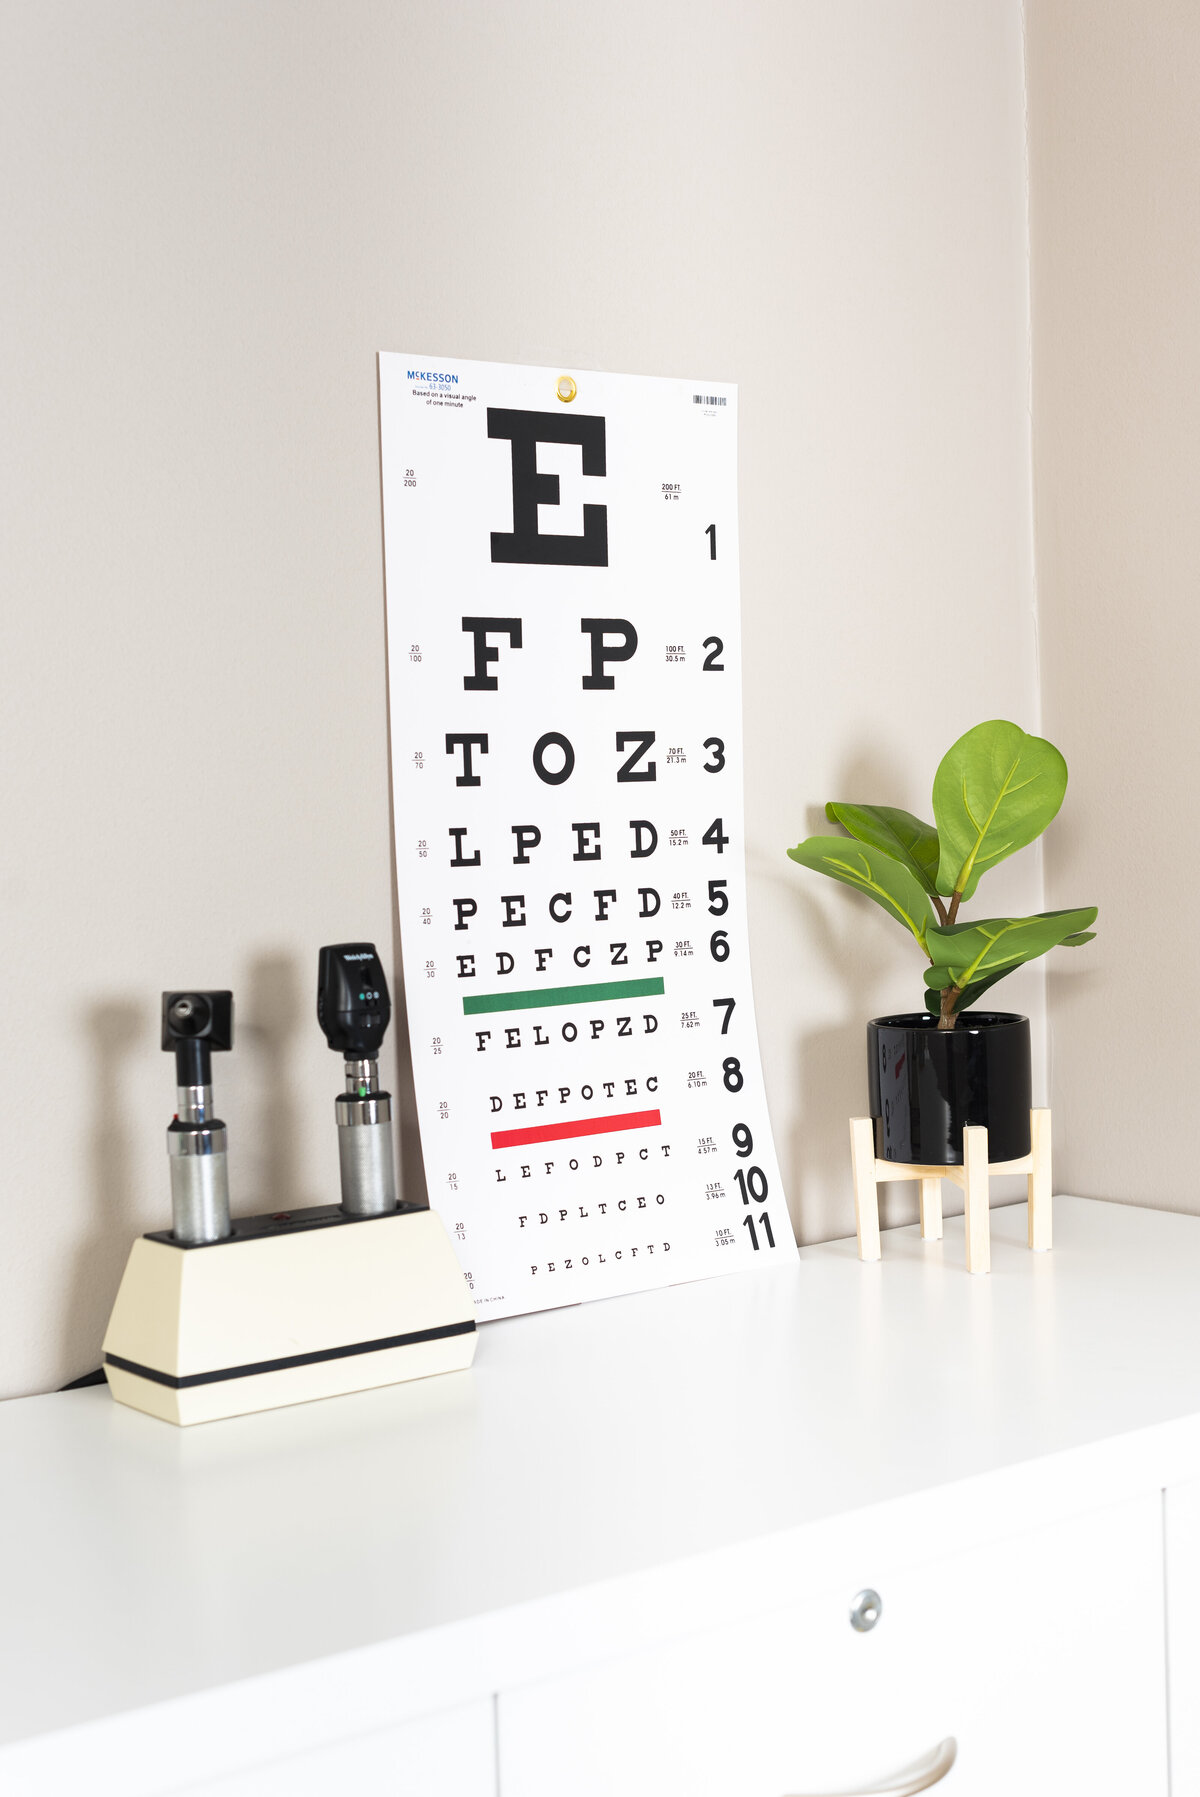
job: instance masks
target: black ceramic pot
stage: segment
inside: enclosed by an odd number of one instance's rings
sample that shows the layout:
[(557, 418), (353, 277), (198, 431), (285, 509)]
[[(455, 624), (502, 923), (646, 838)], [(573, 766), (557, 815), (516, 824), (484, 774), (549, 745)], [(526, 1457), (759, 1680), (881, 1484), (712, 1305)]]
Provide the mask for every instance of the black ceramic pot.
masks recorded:
[(961, 1015), (953, 1031), (938, 1031), (936, 1017), (918, 1013), (879, 1018), (868, 1023), (869, 1094), (877, 1157), (905, 1164), (961, 1165), (962, 1132), (965, 1125), (984, 1125), (988, 1130), (988, 1158), (991, 1163), (1019, 1158), (1030, 1153), (1031, 1060), (1028, 1018), (1014, 1014), (968, 1011)]

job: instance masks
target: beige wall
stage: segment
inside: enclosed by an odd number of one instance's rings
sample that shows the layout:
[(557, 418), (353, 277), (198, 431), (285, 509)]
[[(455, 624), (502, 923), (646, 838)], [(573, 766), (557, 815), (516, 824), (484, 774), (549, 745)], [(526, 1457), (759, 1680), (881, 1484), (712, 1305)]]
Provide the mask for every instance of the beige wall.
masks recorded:
[(1074, 770), (1067, 811), (1047, 843), (1047, 903), (1099, 903), (1099, 940), (1076, 963), (1063, 957), (1049, 979), (1058, 1184), (1066, 1190), (1200, 1212), (1194, 1172), (1194, 1031), (1200, 1004), (1200, 962), (1191, 951), (1193, 896), (1200, 874), (1195, 807), (1200, 744), (1196, 684), (1200, 639), (1200, 9), (1188, 0), (1030, 0), (1029, 44), (1036, 508), (1045, 724)]
[[(935, 761), (957, 733), (987, 715), (1037, 726), (1030, 503), (1023, 64), (1018, 0), (878, 0), (461, 4), (285, 0), (8, 0), (0, 14), (0, 221), (5, 273), (0, 353), (5, 651), (0, 666), (4, 783), (0, 894), (7, 1024), (0, 1039), (4, 1251), (0, 1393), (47, 1388), (96, 1364), (103, 1323), (133, 1233), (164, 1224), (171, 1071), (155, 1040), (158, 993), (168, 983), (232, 984), (239, 1004), (239, 1047), (219, 1065), (219, 1102), (232, 1130), (235, 1209), (328, 1199), (337, 1188), (332, 1102), (339, 1072), (311, 1017), (317, 946), (350, 934), (390, 942), (391, 908), (374, 352), (382, 347), (740, 381), (751, 923), (769, 1095), (797, 1228), (809, 1238), (852, 1229), (844, 1119), (864, 1101), (864, 1018), (920, 1002), (918, 971), (892, 924), (783, 858), (831, 795), (925, 806)], [(1034, 856), (994, 877), (995, 905), (1038, 908), (1041, 872)], [(1010, 990), (1041, 1019), (1039, 975)]]

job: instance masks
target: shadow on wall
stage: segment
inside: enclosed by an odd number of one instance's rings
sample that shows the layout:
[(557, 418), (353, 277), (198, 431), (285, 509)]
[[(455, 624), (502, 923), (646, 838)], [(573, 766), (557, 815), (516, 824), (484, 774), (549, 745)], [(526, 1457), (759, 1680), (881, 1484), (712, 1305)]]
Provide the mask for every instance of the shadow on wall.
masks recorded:
[(395, 1033), (396, 1085), (394, 1100), (394, 1114), (397, 1119), (400, 1193), (405, 1202), (428, 1208), (430, 1202), (422, 1156), (407, 1012), (398, 909), (393, 890), (393, 1028)]
[[(798, 928), (819, 945), (823, 957), (836, 966), (844, 992), (845, 1023), (798, 1032), (794, 1065), (801, 1105), (787, 1148), (786, 1182), (799, 1241), (825, 1241), (854, 1233), (854, 1218), (849, 1146), (849, 1118), (864, 1114), (867, 1104), (866, 1022), (879, 1012), (879, 992), (891, 961), (883, 947), (864, 941), (870, 932), (862, 927), (870, 901), (847, 891), (847, 918), (834, 927), (814, 894), (791, 891)], [(880, 1222), (884, 1229), (913, 1221), (918, 1213), (915, 1187), (892, 1184), (880, 1186)]]
[[(398, 895), (396, 862), (394, 853), (389, 856), (391, 871), (394, 1056), (396, 1072), (393, 1112), (397, 1134), (399, 1194), (404, 1202), (430, 1208), (430, 1200), (422, 1154), (407, 1010)], [(395, 814), (390, 705), (388, 715), (389, 841), (395, 843)]]
[(254, 1146), (255, 1179), (251, 1204), (235, 1199), (233, 1209), (272, 1212), (323, 1201), (306, 1191), (298, 1148), (304, 1137), (295, 1080), (291, 1076), (291, 1061), (301, 1036), (305, 1052), (310, 1051), (315, 1030), (315, 993), (309, 994), (295, 957), (279, 953), (264, 953), (249, 964), (244, 1015), (248, 1020), (240, 1027), (240, 1045), (252, 1058), (254, 1126), (245, 1133)]
[(87, 1135), (89, 1158), (88, 1182), (91, 1199), (90, 1222), (87, 1234), (77, 1248), (64, 1321), (65, 1344), (64, 1377), (74, 1377), (90, 1371), (98, 1362), (100, 1344), (132, 1240), (139, 1228), (133, 1133), (125, 1089), (129, 1061), (157, 1027), (157, 1009), (143, 998), (109, 999), (90, 1006), (85, 1015), (85, 1033), (92, 1062), (92, 1106)]
[[(835, 1239), (855, 1232), (848, 1120), (867, 1108), (866, 1022), (881, 1011), (881, 995), (904, 947), (899, 938), (890, 946), (883, 932), (890, 927), (870, 900), (840, 885), (836, 890), (784, 858), (782, 867), (772, 865), (767, 876), (784, 885), (797, 934), (823, 963), (842, 992), (844, 1023), (805, 1030), (803, 1010), (797, 1020), (794, 1070), (800, 1107), (788, 1143), (778, 1143), (796, 1236), (801, 1243)], [(883, 752), (862, 752), (846, 763), (830, 796), (846, 801), (902, 804), (896, 776)], [(880, 1186), (880, 1223), (885, 1229), (914, 1221), (919, 1213), (915, 1186), (895, 1183)], [(804, 835), (841, 833), (826, 817), (823, 803), (806, 806), (801, 830)], [(913, 1010), (920, 1008), (919, 959), (912, 959)]]

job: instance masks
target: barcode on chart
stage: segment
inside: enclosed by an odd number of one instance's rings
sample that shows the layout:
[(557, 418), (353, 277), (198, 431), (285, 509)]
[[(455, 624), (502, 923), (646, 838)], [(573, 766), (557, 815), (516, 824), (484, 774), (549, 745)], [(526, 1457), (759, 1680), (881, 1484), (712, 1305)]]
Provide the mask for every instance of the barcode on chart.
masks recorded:
[(693, 404), (711, 407), (725, 406), (727, 402), (726, 396), (707, 396), (699, 394), (693, 394)]

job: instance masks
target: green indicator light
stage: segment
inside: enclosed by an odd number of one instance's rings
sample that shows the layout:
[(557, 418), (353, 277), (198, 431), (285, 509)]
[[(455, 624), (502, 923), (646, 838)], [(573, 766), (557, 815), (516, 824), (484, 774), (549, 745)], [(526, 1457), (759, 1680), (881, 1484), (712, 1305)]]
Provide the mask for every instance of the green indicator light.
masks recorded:
[(364, 1084), (360, 1084), (359, 1091), (359, 1096), (364, 1098), (369, 1095), (369, 1087)]

